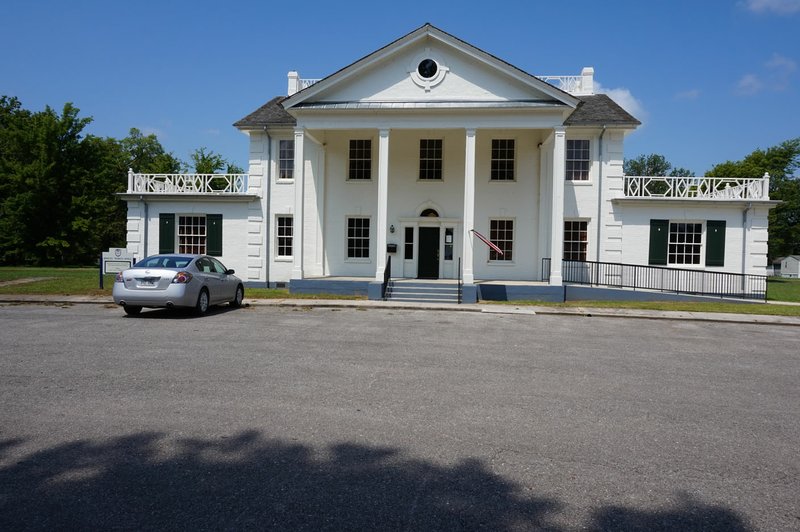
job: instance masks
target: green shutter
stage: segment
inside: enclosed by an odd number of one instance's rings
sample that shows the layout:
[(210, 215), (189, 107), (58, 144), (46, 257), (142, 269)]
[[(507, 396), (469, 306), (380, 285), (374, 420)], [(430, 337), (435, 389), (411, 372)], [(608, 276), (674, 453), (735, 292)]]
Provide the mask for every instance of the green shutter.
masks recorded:
[(706, 266), (724, 266), (726, 221), (718, 221), (708, 220), (706, 224), (706, 234), (707, 238), (706, 245)]
[(669, 220), (663, 220), (651, 219), (650, 224), (649, 265), (667, 265), (667, 260), (668, 239), (669, 231)]
[(174, 253), (175, 249), (175, 215), (171, 213), (161, 213), (159, 216), (159, 254), (170, 253)]
[(222, 225), (222, 214), (207, 214), (206, 219), (207, 249), (207, 255), (218, 256), (222, 256), (222, 238), (223, 234)]

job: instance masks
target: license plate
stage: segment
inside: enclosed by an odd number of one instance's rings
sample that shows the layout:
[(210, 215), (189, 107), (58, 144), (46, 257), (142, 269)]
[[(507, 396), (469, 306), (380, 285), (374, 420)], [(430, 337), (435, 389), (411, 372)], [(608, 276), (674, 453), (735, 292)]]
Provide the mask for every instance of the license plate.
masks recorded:
[(146, 287), (150, 287), (155, 286), (155, 282), (153, 281), (143, 280), (139, 282), (139, 286)]

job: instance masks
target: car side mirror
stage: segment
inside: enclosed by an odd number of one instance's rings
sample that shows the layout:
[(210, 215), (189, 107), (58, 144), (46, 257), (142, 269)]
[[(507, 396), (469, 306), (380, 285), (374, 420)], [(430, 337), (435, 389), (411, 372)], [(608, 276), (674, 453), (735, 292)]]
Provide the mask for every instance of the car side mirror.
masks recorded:
[(226, 276), (227, 275), (231, 275), (235, 273), (235, 270), (233, 269), (229, 269), (225, 271)]

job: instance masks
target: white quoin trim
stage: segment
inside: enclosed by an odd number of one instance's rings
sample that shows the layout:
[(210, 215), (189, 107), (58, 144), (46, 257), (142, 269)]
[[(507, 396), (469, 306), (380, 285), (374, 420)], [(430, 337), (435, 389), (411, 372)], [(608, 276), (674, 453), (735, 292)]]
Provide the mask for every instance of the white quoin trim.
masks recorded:
[(378, 166), (378, 187), (377, 210), (377, 232), (376, 269), (375, 280), (382, 282), (384, 277), (384, 271), (386, 266), (387, 248), (388, 193), (389, 142), (389, 130), (383, 128), (379, 133)]
[(474, 259), (472, 234), (471, 231), (474, 227), (476, 155), (476, 134), (475, 129), (466, 129), (465, 157), (465, 178), (464, 201), (463, 242), (462, 250), (463, 262), (463, 282), (466, 284), (474, 284), (474, 272), (473, 263)]
[(293, 266), (291, 274), (291, 279), (304, 279), (303, 263), (304, 237), (304, 179), (305, 175), (304, 148), (305, 133), (303, 128), (297, 128), (294, 133), (294, 202), (293, 225)]
[(564, 203), (565, 160), (566, 150), (565, 128), (559, 127), (554, 129), (552, 192), (551, 260), (550, 285), (561, 286), (563, 282), (561, 269), (563, 254)]

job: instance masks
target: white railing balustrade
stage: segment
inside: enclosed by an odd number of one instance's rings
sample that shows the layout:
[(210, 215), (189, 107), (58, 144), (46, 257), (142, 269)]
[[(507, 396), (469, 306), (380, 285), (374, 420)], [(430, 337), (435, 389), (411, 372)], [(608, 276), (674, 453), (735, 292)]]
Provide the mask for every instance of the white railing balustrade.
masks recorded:
[(624, 176), (624, 197), (676, 198), (687, 199), (726, 200), (740, 199), (749, 200), (769, 200), (769, 174), (767, 173), (761, 178), (698, 177), (639, 176)]
[(248, 174), (151, 174), (135, 173), (129, 169), (128, 178), (128, 193), (191, 194), (246, 194), (248, 189)]
[(321, 80), (319, 79), (305, 78), (301, 78), (299, 79), (298, 80), (298, 90), (302, 90), (309, 87), (314, 84)]
[(574, 75), (572, 76), (536, 76), (540, 79), (557, 87), (562, 90), (571, 94), (576, 94), (581, 92), (581, 88), (582, 76), (578, 75)]

